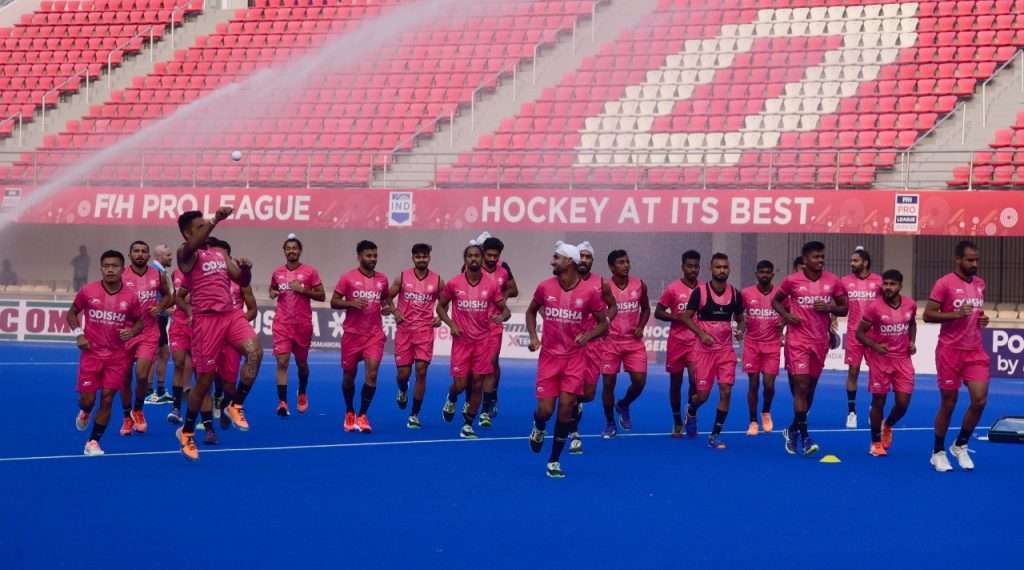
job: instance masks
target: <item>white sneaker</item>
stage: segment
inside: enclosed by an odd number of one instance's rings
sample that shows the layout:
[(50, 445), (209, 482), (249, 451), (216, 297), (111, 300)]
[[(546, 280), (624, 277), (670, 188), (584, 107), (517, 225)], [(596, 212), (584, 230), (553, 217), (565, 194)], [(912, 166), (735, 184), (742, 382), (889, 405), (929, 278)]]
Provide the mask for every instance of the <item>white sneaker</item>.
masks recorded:
[(570, 447), (569, 454), (583, 454), (583, 446), (581, 440), (578, 435), (571, 438)]
[(974, 465), (972, 460), (969, 455), (969, 450), (967, 445), (961, 446), (954, 445), (950, 446), (949, 450), (957, 460), (960, 467), (965, 470), (970, 471), (974, 469)]
[(89, 440), (85, 446), (84, 451), (84, 455), (89, 456), (100, 456), (104, 455), (104, 451), (99, 447), (98, 441), (94, 440)]
[(848, 429), (857, 429), (857, 416), (855, 412), (850, 412), (847, 417), (845, 427)]
[(550, 462), (547, 464), (547, 468), (546, 472), (548, 477), (555, 478), (565, 478), (565, 473), (561, 468), (559, 462)]
[(84, 412), (84, 411), (80, 411), (76, 417), (76, 427), (78, 431), (84, 431), (88, 426), (89, 420), (92, 415)]
[(951, 472), (953, 469), (944, 450), (932, 454), (930, 462), (934, 467), (937, 472)]

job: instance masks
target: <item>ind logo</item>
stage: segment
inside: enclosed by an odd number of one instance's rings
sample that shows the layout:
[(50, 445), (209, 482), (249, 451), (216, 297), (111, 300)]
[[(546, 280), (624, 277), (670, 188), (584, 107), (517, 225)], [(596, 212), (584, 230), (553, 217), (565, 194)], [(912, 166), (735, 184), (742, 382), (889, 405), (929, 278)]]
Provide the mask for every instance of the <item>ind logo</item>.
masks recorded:
[(411, 192), (390, 192), (388, 219), (388, 225), (394, 227), (412, 227), (413, 196)]

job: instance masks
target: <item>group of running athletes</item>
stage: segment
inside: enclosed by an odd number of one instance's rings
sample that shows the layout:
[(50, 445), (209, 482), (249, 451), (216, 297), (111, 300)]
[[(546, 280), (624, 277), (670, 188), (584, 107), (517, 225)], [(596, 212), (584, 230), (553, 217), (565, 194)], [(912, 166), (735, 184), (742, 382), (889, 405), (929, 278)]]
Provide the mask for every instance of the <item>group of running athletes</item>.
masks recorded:
[[(729, 258), (720, 252), (711, 257), (709, 282), (700, 282), (701, 255), (692, 249), (682, 254), (682, 277), (668, 285), (655, 306), (654, 317), (671, 323), (666, 358), (674, 437), (697, 438), (697, 415), (717, 381), (720, 395), (708, 446), (724, 450), (721, 433), (729, 408), (738, 362), (732, 339), (743, 342), (742, 369), (748, 376), (749, 435), (774, 431), (771, 406), (784, 350), (794, 411), (792, 422), (783, 431), (786, 452), (811, 456), (820, 449), (809, 435), (807, 420), (829, 348), (836, 348), (835, 317), (849, 316), (846, 340), (848, 427), (856, 427), (855, 401), (859, 366), (865, 359), (869, 366), (871, 456), (886, 456), (894, 426), (906, 412), (915, 383), (911, 357), (916, 351), (916, 302), (901, 294), (903, 277), (897, 269), (874, 275), (869, 253), (860, 247), (851, 255), (851, 273), (842, 279), (824, 269), (825, 247), (819, 242), (808, 242), (779, 287), (771, 261), (757, 262), (757, 284), (740, 291), (729, 284)], [(103, 455), (99, 442), (109, 422), (115, 393), (120, 392), (125, 416), (122, 436), (148, 429), (142, 409), (160, 337), (160, 315), (174, 308), (168, 334), (174, 365), (172, 423), (181, 424), (176, 434), (183, 457), (197, 462), (196, 428), (206, 429), (205, 445), (217, 444), (213, 421), (219, 417), (221, 428), (249, 429), (244, 407), (264, 355), (250, 322), (256, 317), (251, 260), (231, 256), (230, 245), (210, 235), (233, 211), (221, 207), (209, 221), (199, 211), (184, 212), (177, 222), (185, 241), (177, 250), (177, 268), (169, 280), (150, 264), (149, 246), (140, 240), (131, 245), (129, 267), (119, 251), (106, 251), (101, 258), (102, 279), (80, 289), (67, 316), (80, 349), (78, 430), (85, 430), (101, 395), (84, 454)], [(418, 429), (436, 328), (444, 324), (451, 332), (451, 382), (441, 415), (452, 422), (460, 395), (464, 395), (460, 438), (475, 439), (474, 423), (489, 428), (497, 415), (503, 323), (511, 317), (506, 301), (519, 295), (510, 267), (500, 259), (505, 244), (485, 232), (463, 249), (463, 271), (447, 282), (430, 269), (431, 246), (417, 243), (412, 249), (412, 265), (390, 281), (376, 269), (378, 246), (366, 240), (357, 245), (358, 266), (338, 278), (329, 306), (346, 312), (340, 345), (346, 431), (372, 432), (367, 413), (374, 396), (385, 343), (383, 316), (394, 316), (398, 407), (406, 409), (415, 370), (409, 428)], [(574, 245), (557, 242), (550, 264), (554, 275), (537, 286), (525, 315), (530, 351), (540, 350), (535, 391), (537, 406), (529, 442), (534, 453), (542, 451), (549, 419), (556, 417), (547, 475), (564, 477), (559, 458), (568, 442), (571, 455), (584, 452), (578, 429), (584, 405), (594, 400), (601, 379), (606, 439), (631, 428), (630, 405), (644, 390), (648, 368), (643, 332), (651, 315), (647, 284), (632, 275), (628, 253), (619, 249), (608, 253), (609, 280), (592, 273), (595, 249), (589, 242)], [(922, 316), (926, 322), (941, 323), (936, 359), (941, 402), (935, 421), (935, 445), (930, 462), (938, 472), (953, 470), (945, 451), (945, 437), (962, 383), (966, 383), (971, 402), (951, 452), (964, 470), (974, 468), (966, 446), (985, 406), (988, 389), (988, 357), (982, 348), (980, 328), (989, 325), (983, 310), (985, 283), (978, 275), (979, 248), (967, 240), (956, 246), (954, 271), (937, 280)], [(278, 303), (272, 329), (280, 416), (288, 416), (288, 368), (294, 355), (299, 377), (297, 411), (308, 411), (309, 351), (312, 339), (312, 301), (327, 300), (318, 270), (301, 262), (302, 242), (290, 234), (283, 246), (286, 263), (273, 271), (269, 295)], [(619, 370), (627, 372), (631, 383), (621, 399), (614, 398)], [(358, 363), (365, 364), (358, 411), (354, 403)], [(895, 391), (895, 404), (883, 421), (887, 393)], [(681, 397), (684, 372), (689, 376), (685, 411)], [(538, 314), (543, 319), (543, 335), (538, 335)], [(758, 415), (759, 390), (763, 384), (763, 401)]]

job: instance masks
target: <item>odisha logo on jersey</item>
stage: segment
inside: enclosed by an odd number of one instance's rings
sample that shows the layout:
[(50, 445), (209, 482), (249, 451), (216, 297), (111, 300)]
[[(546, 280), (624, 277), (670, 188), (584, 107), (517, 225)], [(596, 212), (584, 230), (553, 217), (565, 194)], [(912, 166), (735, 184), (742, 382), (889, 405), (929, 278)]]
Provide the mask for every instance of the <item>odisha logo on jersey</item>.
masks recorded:
[(623, 301), (616, 304), (619, 312), (626, 311), (634, 311), (639, 310), (640, 306), (638, 301)]
[(474, 310), (487, 309), (489, 306), (489, 302), (484, 300), (476, 300), (458, 299), (456, 302), (456, 306), (461, 309), (470, 310)]
[(289, 291), (290, 287), (289, 283), (279, 283), (277, 287), (278, 291), (281, 292)]
[(124, 323), (126, 319), (126, 314), (114, 311), (94, 309), (90, 309), (88, 312), (88, 316), (92, 319), (103, 321), (109, 321), (119, 323)]
[(225, 261), (207, 261), (201, 264), (201, 270), (205, 273), (207, 273), (215, 271), (226, 270), (227, 266)]
[(755, 317), (778, 317), (778, 313), (774, 309), (766, 308), (751, 308), (747, 310), (748, 315)]
[(544, 317), (548, 318), (582, 322), (583, 317), (583, 312), (569, 309), (553, 307), (544, 307)]
[(805, 306), (813, 305), (815, 302), (820, 301), (824, 303), (829, 303), (833, 300), (830, 296), (818, 295), (811, 295), (809, 296), (798, 296), (797, 299), (798, 304)]
[(873, 299), (877, 298), (877, 291), (872, 290), (868, 291), (857, 290), (853, 290), (847, 292), (848, 298), (853, 299)]
[(891, 335), (897, 335), (909, 332), (909, 323), (898, 323), (896, 324), (884, 324), (879, 327), (880, 332), (884, 334)]
[(953, 309), (959, 309), (966, 303), (970, 304), (973, 308), (978, 309), (983, 308), (983, 300), (976, 298), (971, 298), (967, 299), (957, 299), (953, 301)]
[(152, 300), (156, 300), (158, 296), (158, 292), (153, 290), (148, 291), (138, 291), (137, 294), (139, 300), (142, 301)]
[(403, 293), (403, 298), (408, 301), (415, 302), (421, 302), (428, 303), (434, 301), (434, 296), (429, 294), (420, 293), (416, 292), (407, 291)]
[(352, 292), (352, 297), (356, 299), (379, 300), (381, 299), (381, 291), (357, 291)]

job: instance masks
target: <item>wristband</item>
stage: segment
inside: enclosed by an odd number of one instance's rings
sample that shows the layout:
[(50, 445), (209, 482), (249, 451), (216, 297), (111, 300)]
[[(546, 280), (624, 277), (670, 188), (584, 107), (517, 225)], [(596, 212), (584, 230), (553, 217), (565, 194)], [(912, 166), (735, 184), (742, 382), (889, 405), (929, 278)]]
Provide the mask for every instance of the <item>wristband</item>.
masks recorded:
[(72, 334), (77, 338), (78, 336), (82, 336), (84, 335), (84, 331), (82, 327), (79, 327), (72, 330)]

